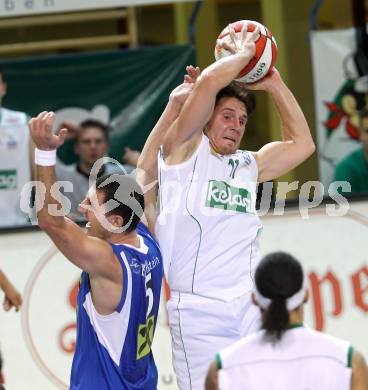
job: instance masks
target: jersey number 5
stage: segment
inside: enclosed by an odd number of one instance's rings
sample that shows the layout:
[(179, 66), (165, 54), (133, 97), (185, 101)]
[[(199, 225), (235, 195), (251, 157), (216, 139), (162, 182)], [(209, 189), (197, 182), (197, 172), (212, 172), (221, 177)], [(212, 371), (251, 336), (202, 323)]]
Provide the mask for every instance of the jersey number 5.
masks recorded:
[(152, 279), (151, 272), (147, 273), (145, 278), (146, 294), (147, 309), (146, 313), (146, 317), (147, 319), (150, 315), (152, 311), (153, 307), (153, 303), (154, 299), (152, 287)]

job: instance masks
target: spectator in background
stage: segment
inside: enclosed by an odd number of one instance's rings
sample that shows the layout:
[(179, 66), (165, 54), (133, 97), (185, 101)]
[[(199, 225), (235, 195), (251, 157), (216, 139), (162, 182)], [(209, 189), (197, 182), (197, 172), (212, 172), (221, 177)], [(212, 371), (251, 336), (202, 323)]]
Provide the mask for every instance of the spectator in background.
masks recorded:
[[(59, 160), (56, 166), (57, 181), (70, 181), (73, 185), (73, 192), (64, 192), (64, 195), (71, 201), (71, 212), (69, 217), (77, 221), (84, 220), (83, 214), (78, 211), (78, 207), (84, 198), (89, 188), (89, 177), (93, 166), (96, 161), (106, 155), (108, 151), (108, 126), (97, 120), (88, 119), (83, 121), (78, 127), (68, 123), (64, 123), (59, 127), (68, 129), (68, 139), (75, 139), (75, 152), (80, 159), (76, 164), (66, 165)], [(105, 174), (117, 173), (122, 172), (117, 165), (112, 163), (105, 163), (97, 176), (99, 177)], [(139, 153), (129, 149), (124, 152), (130, 157), (129, 161), (134, 163), (134, 153)], [(132, 172), (135, 167), (134, 165), (123, 165), (124, 170), (128, 173)]]
[(347, 181), (351, 184), (351, 193), (368, 193), (368, 110), (363, 110), (360, 115), (360, 124), (359, 124), (361, 147), (351, 153), (340, 162), (336, 167), (334, 181)]
[[(4, 293), (4, 297), (3, 306), (5, 311), (9, 311), (14, 306), (16, 311), (18, 312), (22, 303), (22, 299), (21, 295), (10, 281), (2, 270), (0, 270), (0, 288)], [(0, 390), (3, 389), (2, 384), (4, 384), (4, 377), (2, 371), (3, 363), (1, 353), (0, 356)]]
[(4, 71), (0, 67), (0, 216), (0, 227), (7, 227), (18, 226), (28, 224), (28, 216), (20, 210), (20, 198), (22, 189), (25, 184), (30, 181), (32, 177), (33, 157), (33, 144), (30, 138), (27, 122), (28, 118), (26, 113), (7, 109), (2, 106), (2, 101), (7, 92), (7, 85)]

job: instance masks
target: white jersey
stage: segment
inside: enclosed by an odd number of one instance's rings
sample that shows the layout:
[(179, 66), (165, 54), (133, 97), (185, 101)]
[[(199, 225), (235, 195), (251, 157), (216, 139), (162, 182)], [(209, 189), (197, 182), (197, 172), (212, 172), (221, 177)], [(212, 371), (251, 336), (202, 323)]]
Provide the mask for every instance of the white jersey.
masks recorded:
[(350, 390), (351, 376), (352, 372), (351, 365), (352, 349), (348, 342), (333, 337), (299, 325), (286, 331), (279, 342), (273, 343), (265, 339), (265, 332), (261, 331), (247, 337), (220, 352), (217, 356), (219, 386), (219, 390), (339, 390)]
[(27, 214), (23, 213), (20, 209), (20, 199), (21, 191), (24, 185), (31, 180), (31, 175), (29, 149), (29, 141), (30, 137), (27, 122), (27, 117), (26, 113), (9, 110), (4, 108), (0, 108), (0, 216), (0, 226), (7, 227), (26, 224), (28, 220)]
[(240, 150), (231, 155), (222, 156), (212, 151), (207, 137), (204, 134), (198, 148), (188, 161), (175, 165), (167, 165), (159, 154), (159, 190), (160, 212), (156, 226), (156, 232), (163, 255), (165, 275), (171, 290), (195, 294), (225, 301), (230, 301), (250, 291), (253, 285), (252, 275), (259, 258), (257, 237), (261, 224), (255, 210), (258, 169), (253, 155), (249, 152)]

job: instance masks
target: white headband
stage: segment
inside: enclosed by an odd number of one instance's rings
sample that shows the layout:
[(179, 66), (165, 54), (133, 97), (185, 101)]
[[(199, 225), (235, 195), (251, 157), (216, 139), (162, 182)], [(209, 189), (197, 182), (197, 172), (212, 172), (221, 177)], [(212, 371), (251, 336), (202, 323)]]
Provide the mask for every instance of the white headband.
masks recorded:
[[(295, 309), (300, 306), (303, 302), (307, 288), (305, 280), (304, 279), (301, 289), (293, 295), (286, 299), (286, 307), (288, 311), (291, 311)], [(265, 297), (258, 291), (256, 286), (254, 286), (254, 293), (255, 299), (258, 304), (262, 309), (267, 310), (270, 305), (272, 301), (272, 300), (266, 297)]]

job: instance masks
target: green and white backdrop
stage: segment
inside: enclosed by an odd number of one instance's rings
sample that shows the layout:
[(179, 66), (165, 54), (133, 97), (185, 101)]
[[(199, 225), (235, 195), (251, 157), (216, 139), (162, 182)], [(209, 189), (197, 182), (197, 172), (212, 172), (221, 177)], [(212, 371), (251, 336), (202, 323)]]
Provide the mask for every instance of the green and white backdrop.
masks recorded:
[[(76, 123), (88, 118), (98, 119), (111, 125), (113, 130), (110, 135), (110, 155), (120, 161), (122, 152), (125, 146), (140, 150), (163, 110), (172, 89), (182, 82), (186, 64), (195, 64), (194, 48), (187, 45), (173, 45), (102, 53), (39, 57), (4, 61), (0, 62), (7, 75), (8, 92), (3, 101), (4, 107), (26, 112), (32, 116), (44, 110), (56, 111), (55, 128), (62, 121), (67, 120)], [(60, 151), (59, 156), (67, 163), (73, 162), (75, 158), (71, 144), (66, 144)]]

